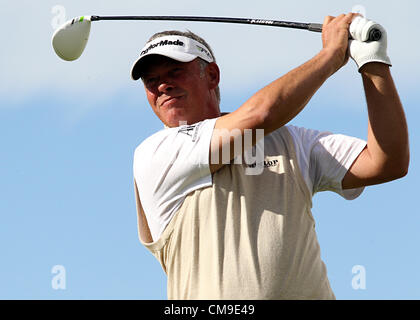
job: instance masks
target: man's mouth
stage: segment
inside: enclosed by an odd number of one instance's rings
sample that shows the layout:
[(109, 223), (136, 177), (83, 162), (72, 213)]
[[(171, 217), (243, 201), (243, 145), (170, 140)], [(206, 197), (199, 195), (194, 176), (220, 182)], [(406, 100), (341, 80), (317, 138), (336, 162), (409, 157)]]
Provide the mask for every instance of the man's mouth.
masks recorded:
[(183, 97), (184, 96), (172, 96), (174, 97), (169, 97), (164, 100), (161, 104), (161, 107), (168, 107), (174, 103), (175, 103)]

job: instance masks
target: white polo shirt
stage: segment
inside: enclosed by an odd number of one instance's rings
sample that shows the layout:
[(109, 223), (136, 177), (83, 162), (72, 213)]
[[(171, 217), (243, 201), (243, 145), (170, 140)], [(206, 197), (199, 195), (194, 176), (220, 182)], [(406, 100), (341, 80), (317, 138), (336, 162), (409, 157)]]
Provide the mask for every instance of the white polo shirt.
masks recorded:
[[(138, 188), (141, 202), (146, 216), (153, 240), (158, 240), (162, 233), (189, 193), (212, 185), (212, 177), (209, 167), (209, 153), (210, 143), (216, 119), (209, 119), (196, 124), (164, 129), (154, 134), (142, 142), (135, 150), (133, 167), (134, 175)], [(354, 199), (362, 193), (363, 188), (348, 190), (343, 190), (341, 183), (343, 178), (348, 170), (360, 153), (366, 147), (366, 142), (360, 139), (343, 135), (302, 128), (289, 125), (287, 128), (293, 139), (298, 165), (306, 185), (311, 195), (323, 191), (333, 191), (348, 200)]]

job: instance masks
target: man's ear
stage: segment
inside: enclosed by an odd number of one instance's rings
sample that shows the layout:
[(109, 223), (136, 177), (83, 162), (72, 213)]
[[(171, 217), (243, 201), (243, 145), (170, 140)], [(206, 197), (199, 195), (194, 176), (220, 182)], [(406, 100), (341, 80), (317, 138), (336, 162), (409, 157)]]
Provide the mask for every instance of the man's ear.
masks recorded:
[(210, 89), (214, 89), (215, 88), (219, 85), (220, 79), (220, 71), (218, 65), (214, 62), (212, 62), (207, 65), (206, 72), (209, 82)]

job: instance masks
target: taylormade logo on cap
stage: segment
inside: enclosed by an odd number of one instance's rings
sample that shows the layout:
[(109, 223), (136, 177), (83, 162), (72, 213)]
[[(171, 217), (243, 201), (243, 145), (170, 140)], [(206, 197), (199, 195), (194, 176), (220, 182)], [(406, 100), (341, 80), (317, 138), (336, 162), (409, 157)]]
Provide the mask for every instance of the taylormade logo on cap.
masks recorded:
[(140, 59), (144, 56), (151, 54), (161, 54), (165, 55), (169, 57), (177, 58), (177, 53), (181, 54), (192, 55), (203, 59), (208, 62), (212, 62), (215, 60), (207, 47), (203, 44), (191, 38), (183, 36), (172, 35), (168, 36), (164, 36), (153, 40), (147, 43), (143, 48), (140, 54)]
[(163, 36), (148, 42), (143, 48), (138, 59), (133, 65), (131, 75), (133, 80), (137, 80), (141, 77), (141, 73), (144, 66), (143, 62), (146, 56), (155, 54), (162, 55), (180, 62), (190, 62), (196, 58), (200, 58), (209, 63), (214, 62), (215, 61), (209, 49), (203, 44), (191, 38), (183, 36), (173, 35), (168, 36)]
[(140, 56), (147, 54), (148, 51), (155, 48), (159, 46), (174, 45), (180, 46), (184, 46), (184, 43), (178, 39), (175, 41), (165, 40), (161, 40), (160, 42), (152, 44), (140, 53)]

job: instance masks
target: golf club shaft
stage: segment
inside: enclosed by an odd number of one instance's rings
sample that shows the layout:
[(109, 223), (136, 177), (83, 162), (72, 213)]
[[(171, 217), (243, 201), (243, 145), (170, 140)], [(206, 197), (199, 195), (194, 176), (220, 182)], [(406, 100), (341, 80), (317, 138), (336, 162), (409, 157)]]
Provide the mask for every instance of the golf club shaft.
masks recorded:
[(242, 24), (250, 24), (268, 26), (283, 27), (290, 28), (301, 29), (318, 32), (322, 32), (322, 24), (312, 23), (305, 23), (282, 21), (271, 20), (261, 19), (237, 18), (219, 17), (207, 17), (185, 16), (91, 16), (91, 21), (108, 20), (157, 20), (180, 21), (188, 21), (211, 22), (233, 23)]
[[(248, 24), (279, 27), (301, 29), (316, 32), (322, 32), (322, 24), (316, 23), (306, 23), (283, 21), (260, 19), (241, 18), (219, 17), (208, 17), (186, 16), (91, 16), (91, 21), (110, 20), (156, 20), (179, 21), (187, 21), (210, 22), (235, 23), (240, 24)], [(382, 35), (380, 30), (376, 29), (372, 29), (369, 34), (369, 41), (379, 41)]]

